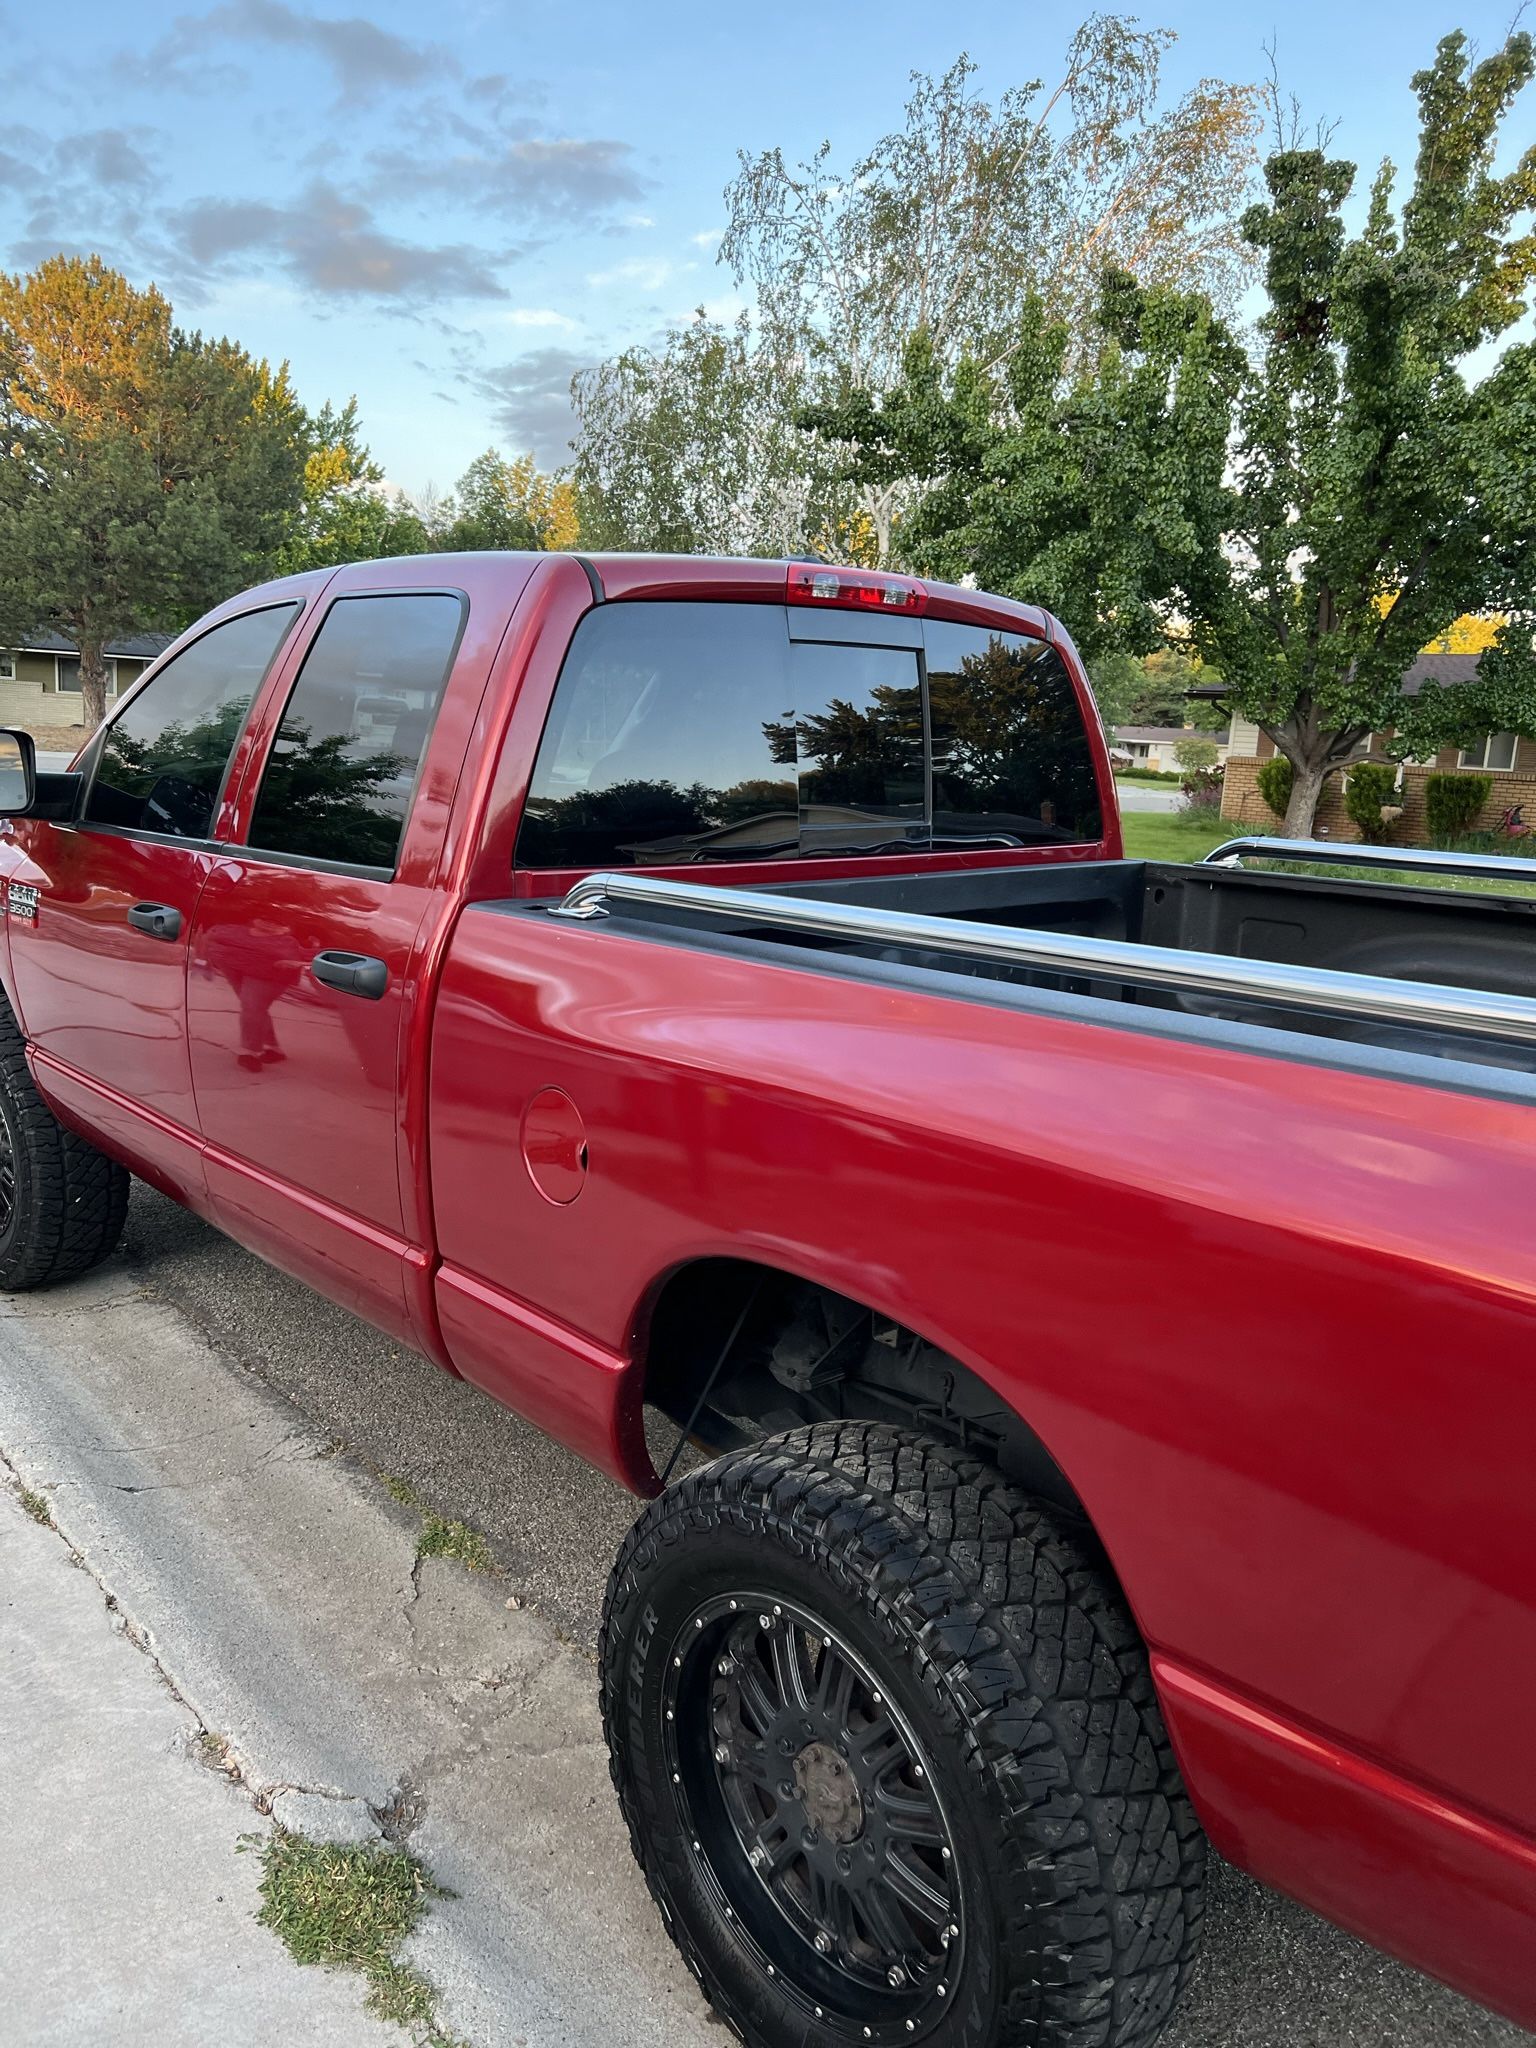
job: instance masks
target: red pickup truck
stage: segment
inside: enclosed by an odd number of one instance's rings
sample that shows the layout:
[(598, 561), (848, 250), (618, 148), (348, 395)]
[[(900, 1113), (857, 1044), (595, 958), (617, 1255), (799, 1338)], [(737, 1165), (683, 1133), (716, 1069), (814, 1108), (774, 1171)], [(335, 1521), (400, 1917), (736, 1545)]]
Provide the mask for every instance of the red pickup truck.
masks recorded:
[(1496, 887), (1461, 893), (1312, 874), (1305, 845), (1280, 869), (1123, 860), (1102, 736), (1071, 640), (1044, 613), (965, 591), (816, 564), (472, 555), (362, 565), (271, 584), (223, 605), (167, 651), (63, 775), (39, 775), (26, 737), (0, 735), (4, 1004), (0, 1034), (0, 1286), (26, 1289), (77, 1274), (113, 1247), (132, 1171), (651, 1496), (613, 1569), (601, 1643), (603, 1699), (619, 1798), (666, 1923), (718, 2008), (756, 2044), (1142, 2044), (1157, 2035), (1193, 1962), (1206, 1846), (1529, 2026), (1536, 2014), (1536, 1252), (1518, 1217), (1536, 1154), (1536, 901)]

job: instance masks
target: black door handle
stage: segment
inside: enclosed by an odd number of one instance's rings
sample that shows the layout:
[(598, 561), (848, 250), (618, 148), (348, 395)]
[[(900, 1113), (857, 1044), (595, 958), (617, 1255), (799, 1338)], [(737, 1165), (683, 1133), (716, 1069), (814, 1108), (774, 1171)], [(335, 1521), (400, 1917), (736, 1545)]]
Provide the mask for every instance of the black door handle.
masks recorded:
[(372, 1000), (378, 1000), (384, 995), (388, 982), (388, 969), (384, 960), (347, 951), (329, 950), (317, 954), (311, 962), (311, 974), (321, 985)]
[(164, 904), (140, 903), (127, 910), (127, 922), (133, 928), (157, 939), (173, 941), (180, 936), (183, 921), (181, 913), (173, 907)]

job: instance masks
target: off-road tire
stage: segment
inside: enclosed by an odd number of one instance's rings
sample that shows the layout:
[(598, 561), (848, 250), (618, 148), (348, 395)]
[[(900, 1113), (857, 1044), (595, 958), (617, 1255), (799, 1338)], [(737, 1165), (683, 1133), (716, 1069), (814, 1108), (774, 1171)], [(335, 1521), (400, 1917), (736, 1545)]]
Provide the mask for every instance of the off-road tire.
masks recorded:
[[(636, 1856), (673, 1937), (713, 2005), (753, 2048), (822, 2048), (927, 2037), (957, 2048), (1145, 2048), (1166, 2023), (1194, 1961), (1201, 1927), (1205, 1845), (1161, 1723), (1144, 1646), (1091, 1535), (1067, 1515), (1029, 1498), (979, 1458), (883, 1423), (834, 1422), (796, 1431), (727, 1455), (673, 1485), (646, 1508), (623, 1545), (610, 1577), (601, 1635), (602, 1705), (613, 1776)], [(702, 1859), (686, 1769), (674, 1775), (691, 1634), (735, 1586), (824, 1621), (882, 1684), (918, 1744), (945, 1815), (967, 1926), (946, 1929), (943, 2002), (885, 2012), (816, 2008), (816, 1966), (798, 1983), (770, 1923), (758, 1943), (726, 1900), (745, 1897)], [(706, 1754), (696, 1798), (710, 1800)]]
[[(116, 1246), (124, 1225), (130, 1177), (124, 1168), (62, 1125), (41, 1100), (27, 1065), (23, 1038), (5, 1001), (0, 997), (0, 1291), (27, 1291), (76, 1277), (104, 1259)], [(11, 1172), (9, 1189), (3, 1186), (6, 1165)]]

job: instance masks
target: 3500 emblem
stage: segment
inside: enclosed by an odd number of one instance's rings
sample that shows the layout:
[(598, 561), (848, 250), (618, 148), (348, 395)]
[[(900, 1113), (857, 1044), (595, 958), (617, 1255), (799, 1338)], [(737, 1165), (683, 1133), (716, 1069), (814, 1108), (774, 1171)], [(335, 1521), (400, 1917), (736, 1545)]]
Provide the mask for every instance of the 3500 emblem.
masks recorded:
[(7, 908), (11, 916), (22, 921), (35, 923), (37, 918), (39, 893), (35, 886), (10, 882), (7, 891)]

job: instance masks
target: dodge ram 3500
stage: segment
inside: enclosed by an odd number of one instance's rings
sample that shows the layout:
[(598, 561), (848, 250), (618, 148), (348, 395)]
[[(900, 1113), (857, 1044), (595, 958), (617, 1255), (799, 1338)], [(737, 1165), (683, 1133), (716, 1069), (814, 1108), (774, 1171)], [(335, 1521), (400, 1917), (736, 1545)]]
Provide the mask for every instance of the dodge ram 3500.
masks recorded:
[[(645, 1877), (710, 1999), (762, 2048), (932, 2041), (950, 2048), (1150, 2043), (1195, 1955), (1206, 1841), (1252, 1873), (1529, 2026), (1536, 2021), (1536, 1250), (1520, 1218), (1536, 1184), (1536, 900), (1316, 873), (1324, 848), (1287, 844), (1284, 868), (1124, 860), (1101, 731), (1071, 639), (1045, 613), (961, 590), (817, 564), (481, 554), (373, 563), (266, 584), (211, 613), (150, 668), (64, 774), (40, 775), (26, 735), (0, 734), (4, 1003), (0, 1019), (0, 1286), (28, 1289), (79, 1274), (114, 1246), (132, 1173), (527, 1416), (649, 1500), (612, 1571), (602, 1637), (602, 1696), (616, 1785)], [(646, 1406), (696, 1449), (670, 1485), (647, 1448)]]

